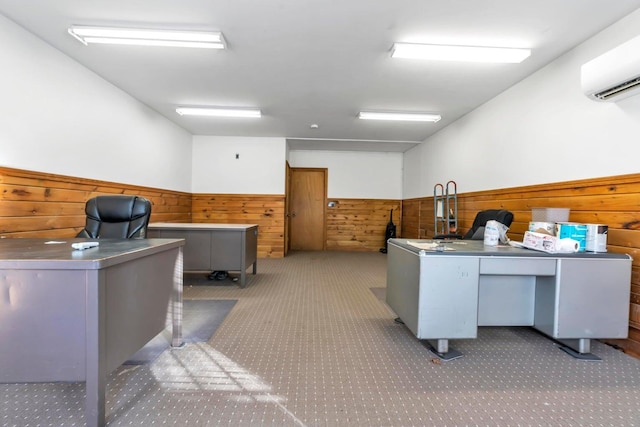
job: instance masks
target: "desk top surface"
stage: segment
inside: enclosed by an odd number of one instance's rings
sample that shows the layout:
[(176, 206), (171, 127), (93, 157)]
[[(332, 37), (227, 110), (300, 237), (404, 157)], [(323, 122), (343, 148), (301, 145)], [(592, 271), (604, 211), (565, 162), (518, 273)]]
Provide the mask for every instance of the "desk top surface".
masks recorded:
[(256, 224), (230, 224), (208, 223), (175, 223), (159, 222), (157, 223), (150, 223), (148, 226), (149, 229), (180, 230), (246, 230), (259, 226)]
[[(9, 238), (0, 240), (0, 269), (49, 269), (86, 270), (100, 269), (181, 246), (185, 244), (185, 239), (83, 239), (79, 238), (59, 239)], [(98, 247), (82, 250), (74, 250), (70, 244), (79, 242), (99, 242)]]
[[(629, 255), (617, 253), (601, 253), (587, 252), (565, 253), (549, 253), (523, 248), (519, 248), (507, 245), (489, 246), (484, 245), (483, 241), (477, 240), (434, 240), (404, 239), (397, 238), (388, 240), (390, 245), (394, 245), (418, 254), (423, 250), (425, 255), (462, 256), (472, 256), (491, 257), (495, 256), (514, 257), (533, 257), (556, 258), (595, 258), (630, 259)], [(431, 243), (441, 244), (445, 250), (441, 251), (430, 249), (425, 249), (418, 247), (421, 243), (427, 245)]]

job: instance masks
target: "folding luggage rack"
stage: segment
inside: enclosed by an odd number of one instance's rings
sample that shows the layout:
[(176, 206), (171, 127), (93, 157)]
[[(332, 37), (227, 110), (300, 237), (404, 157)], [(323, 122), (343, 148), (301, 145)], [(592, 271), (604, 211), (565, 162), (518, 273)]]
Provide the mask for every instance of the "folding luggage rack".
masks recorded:
[(435, 235), (445, 235), (457, 233), (458, 227), (457, 185), (455, 181), (449, 181), (444, 185), (439, 183), (434, 186), (434, 231)]

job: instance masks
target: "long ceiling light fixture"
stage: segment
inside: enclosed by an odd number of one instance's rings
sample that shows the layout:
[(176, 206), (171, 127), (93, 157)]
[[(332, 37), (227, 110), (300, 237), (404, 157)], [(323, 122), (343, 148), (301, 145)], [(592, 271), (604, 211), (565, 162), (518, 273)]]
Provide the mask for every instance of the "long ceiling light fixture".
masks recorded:
[(437, 122), (441, 119), (441, 116), (437, 114), (417, 113), (402, 113), (380, 112), (366, 112), (364, 111), (359, 113), (358, 118), (366, 120), (383, 120), (404, 121)]
[(391, 57), (396, 58), (451, 61), (476, 62), (503, 63), (519, 63), (531, 55), (531, 49), (513, 48), (469, 46), (443, 45), (415, 44), (407, 43), (394, 43), (392, 49)]
[(259, 109), (235, 108), (202, 107), (178, 107), (176, 110), (177, 113), (184, 116), (186, 115), (199, 116), (224, 117), (254, 118), (261, 118), (261, 112)]
[(225, 42), (222, 33), (218, 32), (181, 31), (126, 28), (96, 27), (82, 26), (72, 26), (67, 30), (70, 34), (85, 45), (92, 43), (109, 44), (153, 46), (178, 47), (220, 49), (225, 49)]

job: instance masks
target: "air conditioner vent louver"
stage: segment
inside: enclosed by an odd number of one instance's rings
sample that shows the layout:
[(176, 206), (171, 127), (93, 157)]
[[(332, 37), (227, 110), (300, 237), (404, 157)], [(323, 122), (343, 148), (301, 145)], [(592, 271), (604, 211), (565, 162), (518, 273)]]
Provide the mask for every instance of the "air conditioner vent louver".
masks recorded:
[(640, 35), (620, 45), (584, 64), (581, 69), (581, 83), (584, 94), (593, 100), (615, 102), (640, 93)]
[(640, 87), (640, 78), (637, 78), (619, 85), (607, 90), (593, 94), (593, 96), (599, 99), (604, 101), (610, 98), (619, 96), (629, 91)]

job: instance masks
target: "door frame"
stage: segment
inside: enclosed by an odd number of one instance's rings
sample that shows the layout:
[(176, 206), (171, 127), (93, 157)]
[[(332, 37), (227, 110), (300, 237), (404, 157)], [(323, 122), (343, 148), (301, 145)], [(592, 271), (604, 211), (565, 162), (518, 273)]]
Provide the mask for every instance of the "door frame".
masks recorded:
[(290, 247), (291, 232), (290, 228), (291, 226), (290, 221), (291, 215), (289, 209), (290, 209), (291, 187), (290, 183), (293, 172), (294, 171), (322, 172), (324, 177), (323, 212), (322, 210), (323, 226), (322, 232), (323, 238), (321, 251), (325, 251), (327, 246), (327, 208), (328, 176), (328, 168), (317, 168), (295, 167), (290, 167), (287, 161), (287, 168), (285, 190), (285, 255)]
[(289, 250), (290, 244), (290, 215), (289, 211), (290, 201), (290, 192), (291, 168), (288, 159), (285, 163), (286, 167), (285, 180), (285, 195), (284, 218), (284, 256), (286, 256)]

